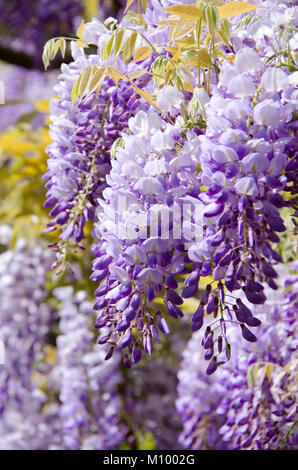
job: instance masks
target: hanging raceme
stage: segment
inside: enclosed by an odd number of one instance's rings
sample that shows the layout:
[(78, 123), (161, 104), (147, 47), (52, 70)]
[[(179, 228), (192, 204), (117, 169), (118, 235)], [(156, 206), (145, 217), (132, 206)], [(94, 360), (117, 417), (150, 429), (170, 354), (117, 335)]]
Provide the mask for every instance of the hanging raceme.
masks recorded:
[[(258, 5), (242, 1), (200, 0), (127, 0), (125, 17), (91, 18), (106, 11), (107, 0), (101, 0), (102, 9), (98, 13), (97, 0), (83, 0), (90, 18), (70, 18), (78, 27), (75, 37), (62, 37), (68, 30), (57, 31), (43, 49), (46, 68), (53, 59), (53, 84), (27, 74), (29, 105), (25, 93), (10, 93), (19, 74), (8, 74), (8, 102), (0, 106), (0, 201), (0, 447), (16, 448), (96, 450), (245, 449), (292, 449), (297, 446), (297, 319), (298, 300), (297, 225), (297, 167), (298, 91), (295, 43), (298, 24), (298, 9), (286, 0), (250, 0)], [(46, 15), (65, 2), (66, 19), (75, 0), (34, 0)], [(3, 339), (9, 367), (1, 366)], [(60, 72), (56, 69), (60, 52), (64, 57)], [(9, 4), (28, 5), (25, 0), (10, 0)], [(47, 89), (53, 90), (47, 103)]]

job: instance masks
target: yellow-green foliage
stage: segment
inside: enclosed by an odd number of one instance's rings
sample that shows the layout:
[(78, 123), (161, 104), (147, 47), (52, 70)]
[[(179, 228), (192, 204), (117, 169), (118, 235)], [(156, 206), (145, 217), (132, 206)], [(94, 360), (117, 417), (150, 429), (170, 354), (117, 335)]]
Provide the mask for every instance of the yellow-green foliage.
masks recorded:
[[(46, 170), (46, 160), (47, 156), (45, 150), (50, 141), (47, 126), (37, 128), (36, 130), (32, 130), (30, 123), (16, 125), (0, 133), (0, 176), (1, 180), (0, 191), (0, 223), (10, 224), (14, 230), (13, 243), (20, 236), (25, 236), (30, 239), (37, 238), (42, 232), (48, 219), (47, 212), (43, 207), (45, 196), (44, 182), (42, 176)], [(45, 103), (38, 103), (36, 106), (38, 111), (43, 110)]]
[[(178, 4), (164, 9), (169, 15), (167, 19), (157, 22), (157, 31), (166, 31), (168, 36), (165, 42), (154, 46), (145, 35), (147, 26), (143, 13), (146, 8), (146, 1), (138, 2), (138, 14), (128, 9), (134, 4), (134, 0), (128, 0), (126, 6), (127, 18), (132, 25), (124, 28), (115, 22), (110, 24), (111, 34), (101, 50), (101, 64), (89, 66), (83, 70), (74, 86), (72, 96), (74, 102), (100, 90), (101, 85), (106, 75), (112, 76), (115, 82), (124, 79), (130, 81), (138, 92), (143, 98), (156, 106), (154, 96), (139, 90), (133, 81), (136, 77), (125, 76), (109, 64), (112, 57), (115, 61), (119, 55), (126, 62), (132, 60), (140, 63), (154, 53), (156, 58), (148, 72), (153, 76), (156, 87), (161, 88), (168, 84), (176, 86), (182, 91), (193, 92), (192, 75), (193, 68), (197, 68), (197, 77), (201, 76), (201, 70), (208, 75), (203, 85), (209, 90), (211, 68), (217, 73), (220, 62), (226, 59), (233, 61), (233, 55), (229, 40), (229, 27), (228, 18), (251, 11), (259, 7), (244, 1), (230, 2), (226, 4), (220, 0), (204, 0), (192, 5)], [(82, 39), (84, 24), (82, 23), (77, 32), (77, 38), (53, 38), (45, 45), (43, 57), (45, 68), (54, 59), (58, 51), (65, 54), (65, 39), (73, 40), (82, 47), (88, 47)], [(134, 28), (135, 24), (144, 26), (144, 33)], [(223, 44), (230, 52), (224, 53), (222, 49)], [(171, 58), (164, 54), (167, 50), (172, 54)], [(201, 86), (200, 80), (196, 85)]]

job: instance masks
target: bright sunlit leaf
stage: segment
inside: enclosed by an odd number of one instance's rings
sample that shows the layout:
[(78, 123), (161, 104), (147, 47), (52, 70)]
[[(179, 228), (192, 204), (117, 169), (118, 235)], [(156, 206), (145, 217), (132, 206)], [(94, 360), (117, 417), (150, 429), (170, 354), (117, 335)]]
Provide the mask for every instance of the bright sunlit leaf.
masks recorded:
[(219, 17), (222, 18), (226, 18), (235, 16), (241, 14), (246, 13), (255, 9), (260, 8), (260, 6), (251, 4), (251, 3), (246, 2), (242, 1), (238, 1), (236, 2), (232, 1), (232, 2), (227, 3), (219, 8)]

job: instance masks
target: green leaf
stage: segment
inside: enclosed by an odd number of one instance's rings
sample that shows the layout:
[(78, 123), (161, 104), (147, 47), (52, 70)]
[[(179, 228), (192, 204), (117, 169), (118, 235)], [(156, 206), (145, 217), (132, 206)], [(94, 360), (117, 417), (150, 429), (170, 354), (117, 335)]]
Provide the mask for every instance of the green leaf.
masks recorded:
[(124, 48), (123, 60), (126, 62), (127, 61), (130, 59), (134, 52), (135, 48), (136, 41), (138, 36), (138, 32), (136, 31), (130, 35), (126, 41)]
[(71, 94), (72, 103), (74, 104), (76, 101), (78, 97), (78, 87), (80, 79), (80, 75), (75, 83), (74, 83)]
[(143, 46), (136, 49), (134, 57), (134, 62), (140, 62), (144, 60), (149, 57), (152, 53), (152, 49), (150, 47), (146, 46)]
[(236, 29), (242, 29), (246, 28), (251, 21), (254, 23), (258, 18), (258, 16), (254, 14), (250, 14), (248, 15), (247, 15), (237, 23)]
[(75, 41), (77, 42), (76, 43), (78, 47), (87, 48), (88, 46), (85, 41), (81, 40), (83, 39), (79, 39)]
[(47, 69), (49, 65), (50, 61), (50, 41), (48, 41), (45, 45), (43, 51), (42, 58), (45, 69)]
[(268, 364), (266, 368), (266, 373), (269, 381), (271, 381), (273, 370), (273, 364)]
[(261, 378), (261, 383), (263, 383), (263, 381), (267, 375), (268, 380), (271, 381), (272, 376), (274, 368), (274, 365), (271, 363), (266, 363), (268, 364), (264, 364), (263, 366)]
[(218, 9), (220, 18), (226, 18), (235, 16), (241, 14), (246, 13), (255, 9), (260, 8), (260, 6), (251, 4), (247, 2), (241, 1), (234, 1), (227, 3)]
[(117, 138), (113, 143), (110, 150), (111, 159), (114, 159), (116, 155), (116, 151), (119, 146), (122, 147), (123, 147), (123, 138)]
[(60, 49), (61, 41), (59, 38), (57, 41), (53, 43), (52, 52), (50, 59), (52, 60), (56, 57), (57, 53)]
[[(158, 22), (152, 24), (155, 24), (162, 27), (173, 26), (179, 26), (190, 23), (190, 21), (191, 20), (180, 19), (173, 16), (171, 17), (166, 18), (168, 19), (158, 21)], [(192, 26), (193, 24), (193, 22), (191, 22)], [(161, 28), (161, 30), (163, 29), (165, 28)]]
[(146, 69), (138, 69), (131, 72), (127, 74), (129, 75), (127, 75), (129, 79), (135, 79), (140, 77), (146, 74), (148, 74), (148, 70)]
[(218, 34), (223, 40), (226, 46), (231, 50), (231, 46), (229, 42), (229, 40), (227, 36), (223, 30), (218, 30), (217, 32)]
[(66, 46), (66, 42), (64, 38), (54, 38), (50, 40), (49, 40), (44, 47), (42, 58), (45, 68), (46, 69), (47, 69), (50, 63), (50, 61), (54, 60), (59, 50), (61, 50), (62, 57), (66, 56), (65, 55)]
[(93, 75), (94, 71), (93, 67), (88, 67), (81, 76), (77, 91), (79, 99), (81, 96), (81, 98), (85, 96), (88, 91), (89, 93), (89, 88), (88, 86), (89, 82)]
[(114, 53), (115, 57), (117, 57), (121, 51), (124, 42), (125, 36), (125, 31), (126, 30), (122, 29), (121, 30), (117, 32), (114, 44)]
[(201, 15), (201, 10), (197, 7), (193, 5), (185, 5), (181, 4), (183, 5), (176, 5), (163, 9), (167, 12), (173, 15), (186, 19), (197, 21), (200, 19)]
[(115, 34), (113, 33), (107, 42), (108, 43), (105, 43), (101, 51), (101, 59), (103, 60), (106, 58), (110, 58), (114, 42), (115, 36)]
[(63, 58), (65, 57), (66, 47), (66, 43), (65, 39), (61, 39), (60, 50), (61, 48), (61, 53)]
[(193, 21), (187, 20), (182, 20), (183, 22), (184, 23), (180, 25), (180, 28), (177, 24), (177, 27), (172, 28), (172, 32), (170, 34), (171, 39), (177, 41), (189, 35), (195, 28), (195, 24)]
[(79, 27), (76, 32), (76, 36), (81, 39), (84, 32), (85, 24), (84, 26), (84, 21), (83, 19)]
[(216, 6), (212, 5), (208, 5), (205, 10), (207, 19), (208, 29), (209, 33), (214, 37), (216, 32), (219, 18), (218, 9)]
[(249, 368), (247, 374), (247, 382), (249, 387), (251, 388), (256, 385), (257, 380), (257, 376), (259, 369), (259, 364), (257, 363), (253, 363)]
[(106, 67), (100, 67), (96, 65), (92, 65), (82, 71), (74, 85), (72, 91), (72, 101), (74, 104), (77, 100), (81, 100), (95, 92), (99, 93), (102, 83), (105, 77), (105, 73)]
[(114, 42), (115, 36), (115, 34), (113, 33), (110, 38), (107, 44), (107, 54), (108, 58), (110, 57), (112, 50)]
[(211, 59), (209, 54), (206, 49), (189, 49), (191, 50), (183, 51), (179, 57), (183, 63), (184, 63), (189, 66), (194, 66), (198, 67), (200, 64), (200, 67), (210, 67), (211, 65)]
[(88, 93), (90, 96), (95, 90), (97, 94), (99, 94), (104, 78), (105, 80), (106, 74), (106, 68), (100, 68), (96, 67), (96, 69), (91, 77), (90, 77), (88, 85)]
[(231, 355), (231, 346), (228, 342), (226, 338), (225, 337), (226, 353), (227, 359), (229, 362)]

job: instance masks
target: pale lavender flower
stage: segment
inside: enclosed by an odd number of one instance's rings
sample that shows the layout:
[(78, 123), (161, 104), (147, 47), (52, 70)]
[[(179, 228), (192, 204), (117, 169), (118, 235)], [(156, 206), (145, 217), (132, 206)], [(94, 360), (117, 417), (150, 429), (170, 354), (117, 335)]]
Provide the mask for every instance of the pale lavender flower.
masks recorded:
[[(205, 135), (200, 136), (201, 146), (201, 180), (208, 188), (207, 192), (199, 194), (198, 198), (205, 206), (201, 235), (188, 250), (188, 257), (201, 265), (197, 275), (205, 276), (212, 274), (214, 280), (221, 282), (212, 294), (210, 285), (194, 319), (194, 330), (201, 328), (203, 323), (202, 311), (205, 304), (207, 313), (216, 316), (221, 312), (219, 319), (211, 330), (223, 324), (222, 316), (223, 308), (238, 323), (246, 323), (241, 327), (243, 338), (254, 343), (257, 337), (246, 327), (257, 327), (260, 322), (251, 313), (245, 302), (258, 305), (267, 301), (264, 292), (265, 282), (273, 289), (277, 289), (276, 281), (277, 275), (274, 265), (282, 259), (273, 244), (279, 241), (278, 233), (286, 231), (279, 209), (287, 205), (293, 209), (297, 200), (285, 201), (282, 191), (292, 191), (292, 183), (297, 171), (295, 160), (297, 151), (297, 144), (291, 125), (297, 105), (295, 99), (296, 91), (285, 72), (268, 67), (266, 72), (256, 53), (246, 48), (236, 54), (235, 65), (225, 64), (221, 71), (217, 88), (206, 106), (207, 126)], [(246, 302), (239, 301), (231, 308), (226, 302), (230, 299), (234, 303), (233, 296), (223, 291), (222, 280), (228, 291), (232, 292), (242, 288), (246, 298)], [(217, 339), (210, 330), (209, 343), (213, 345)], [(216, 370), (216, 356), (211, 356), (213, 361), (210, 373)], [(248, 65), (253, 67), (253, 71), (248, 70)], [(221, 336), (225, 334), (221, 328)]]
[[(183, 243), (189, 240), (185, 233), (174, 233), (183, 221), (183, 204), (188, 202), (191, 207), (193, 197), (199, 193), (199, 178), (194, 176), (198, 159), (198, 136), (189, 130), (185, 135), (180, 128), (166, 123), (154, 112), (139, 112), (128, 122), (132, 135), (123, 136), (123, 147), (118, 147), (111, 171), (107, 178), (109, 186), (103, 193), (104, 201), (99, 200), (98, 221), (95, 226), (96, 235), (100, 241), (95, 246), (94, 250), (96, 257), (93, 263), (93, 272), (91, 279), (96, 282), (103, 281), (95, 293), (97, 301), (93, 308), (101, 311), (96, 327), (108, 326), (110, 333), (103, 340), (113, 347), (128, 350), (133, 362), (139, 362), (141, 354), (140, 347), (143, 343), (144, 350), (151, 356), (153, 344), (152, 340), (158, 341), (159, 336), (157, 328), (163, 333), (169, 332), (165, 318), (151, 304), (155, 297), (160, 295), (161, 287), (165, 286), (165, 303), (168, 314), (176, 318), (181, 318), (183, 314), (178, 306), (184, 301), (175, 291), (177, 284), (173, 274), (184, 272), (186, 260), (180, 255), (184, 250)], [(169, 221), (168, 227), (163, 227), (163, 220), (159, 222), (159, 213)], [(135, 338), (132, 333), (132, 327), (137, 327), (138, 333)]]
[[(117, 86), (111, 78), (106, 78), (103, 83), (98, 98), (94, 93), (77, 104), (73, 105), (71, 94), (72, 88), (83, 69), (94, 64), (101, 65), (100, 57), (96, 54), (86, 56), (83, 50), (72, 44), (72, 52), (74, 61), (68, 65), (63, 64), (59, 82), (55, 89), (60, 98), (52, 101), (50, 106), (52, 123), (50, 127), (50, 134), (53, 142), (48, 148), (49, 157), (48, 162), (48, 169), (44, 176), (46, 181), (47, 195), (45, 207), (51, 207), (50, 216), (56, 218), (48, 224), (48, 232), (60, 226), (62, 227), (61, 239), (73, 238), (78, 244), (84, 236), (84, 228), (86, 221), (93, 219), (98, 198), (105, 186), (105, 176), (110, 170), (110, 151), (113, 143), (127, 128), (128, 119), (133, 115), (136, 109), (146, 109), (146, 104), (140, 102), (140, 96), (136, 94), (131, 84), (122, 79)], [(119, 70), (125, 73), (132, 71), (134, 66), (124, 64), (119, 61), (116, 65)], [(146, 75), (135, 81), (141, 88), (148, 79)], [(93, 39), (92, 21), (85, 26), (86, 35), (91, 27), (91, 41)], [(97, 21), (100, 26), (103, 30), (103, 34), (110, 34), (107, 29)]]
[[(34, 374), (44, 372), (43, 360), (44, 356), (44, 348), (53, 318), (52, 309), (44, 302), (47, 295), (44, 285), (52, 256), (42, 245), (29, 246), (25, 240), (19, 240), (14, 250), (4, 251), (0, 256), (1, 260), (0, 265), (0, 338), (4, 344), (4, 364), (0, 366), (0, 448), (17, 450), (40, 449), (49, 449), (60, 445), (60, 425), (55, 403), (49, 402), (47, 396), (38, 386), (34, 378)], [(43, 408), (47, 402), (47, 408)]]
[[(297, 276), (287, 275), (288, 279), (285, 283), (287, 290), (267, 291), (268, 300), (264, 307), (254, 306), (253, 313), (259, 315), (263, 322), (258, 331), (258, 342), (252, 345), (239, 343), (239, 333), (233, 329), (230, 339), (230, 349), (236, 351), (231, 361), (210, 377), (204, 375), (204, 361), (200, 351), (201, 332), (196, 332), (186, 348), (178, 377), (180, 381), (178, 389), (177, 409), (181, 416), (184, 428), (179, 441), (187, 448), (197, 449), (204, 448), (237, 449), (268, 449), (291, 448), (297, 445), (297, 436), (294, 426), (297, 415), (297, 384), (295, 376), (297, 339), (297, 329), (294, 316), (297, 309)], [(255, 378), (251, 384), (251, 377)]]

